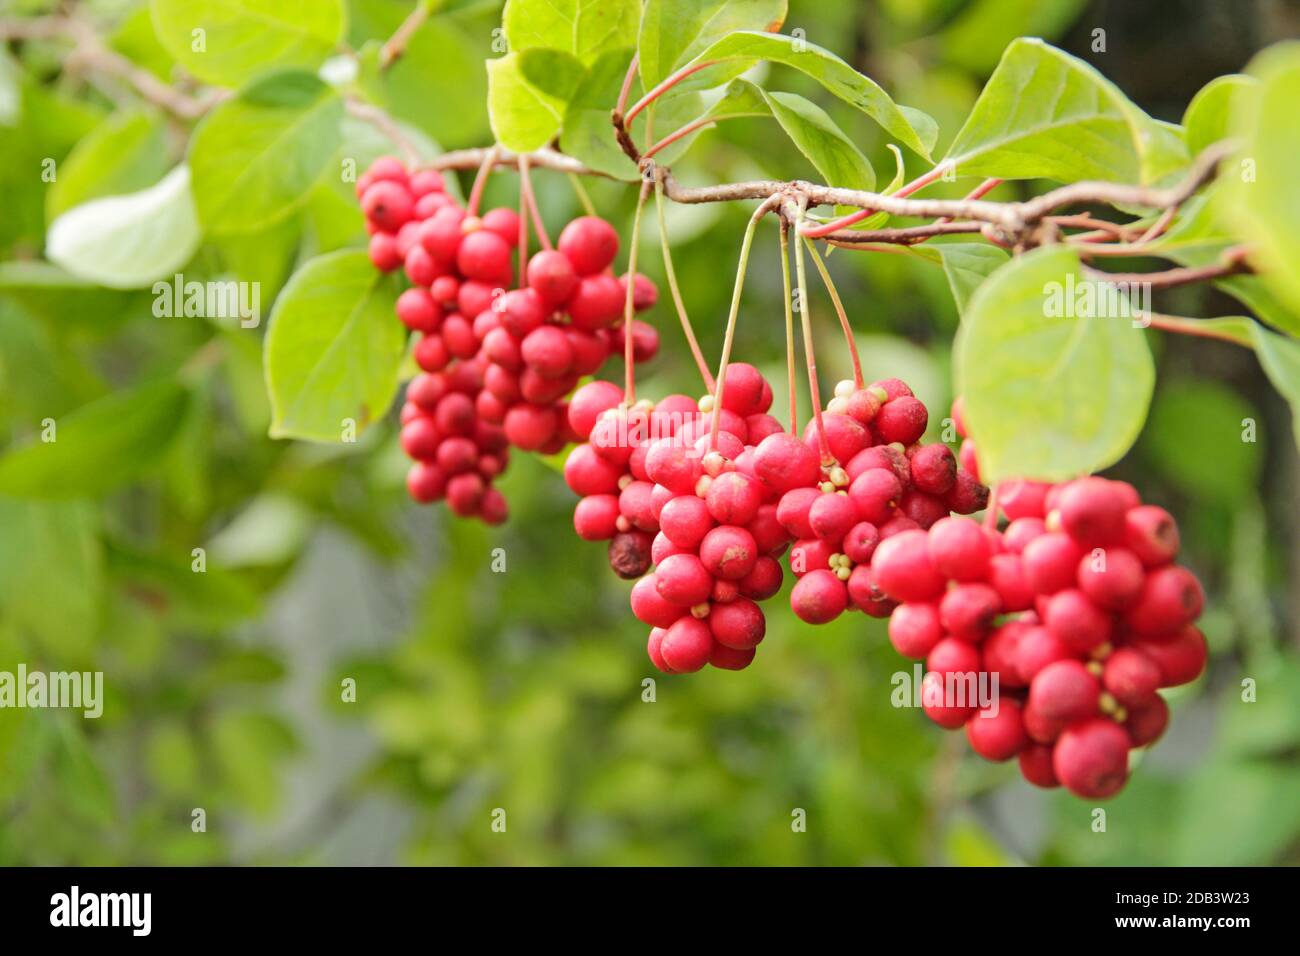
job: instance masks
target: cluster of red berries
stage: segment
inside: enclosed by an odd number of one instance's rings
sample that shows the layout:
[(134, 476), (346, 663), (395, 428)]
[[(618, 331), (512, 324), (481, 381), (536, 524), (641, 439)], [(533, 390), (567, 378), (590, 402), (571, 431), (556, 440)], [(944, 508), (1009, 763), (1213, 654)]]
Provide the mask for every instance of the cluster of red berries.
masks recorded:
[(755, 474), (756, 450), (783, 428), (768, 412), (773, 390), (755, 367), (737, 362), (727, 368), (715, 435), (714, 396), (671, 395), (657, 402), (625, 403), (620, 388), (596, 381), (577, 391), (569, 408), (572, 428), (588, 434), (588, 441), (574, 449), (565, 465), (565, 480), (582, 497), (574, 511), (575, 530), (586, 540), (610, 540), (610, 564), (621, 577), (640, 577), (629, 596), (634, 616), (651, 627), (647, 648), (653, 663), (664, 672), (696, 672), (708, 664), (733, 671), (749, 666), (766, 631), (766, 620), (758, 603), (778, 593), (784, 577), (778, 560), (790, 539), (775, 517), (777, 491)]
[(816, 418), (808, 423), (802, 442), (785, 434), (757, 450), (759, 475), (782, 492), (777, 509), (778, 521), (797, 540), (790, 553), (790, 569), (799, 579), (790, 596), (794, 613), (807, 623), (824, 624), (853, 607), (875, 617), (887, 617), (895, 605), (875, 582), (870, 560), (882, 541), (907, 531), (925, 529), (951, 513), (968, 514), (985, 508), (989, 491), (957, 463), (949, 447), (939, 443), (924, 445), (919, 442), (928, 424), (927, 408), (900, 379), (886, 379), (861, 388), (850, 381), (841, 382), (821, 418), (829, 460), (823, 454)]
[[(612, 353), (622, 353), (625, 343), (622, 319), (628, 282), (609, 272), (618, 250), (618, 235), (606, 221), (588, 215), (569, 223), (560, 236), (558, 249), (540, 251), (527, 262), (523, 285), (515, 289), (514, 257), (526, 238), (520, 215), (503, 206), (474, 217), (446, 192), (443, 177), (434, 170), (409, 170), (393, 157), (381, 157), (357, 180), (357, 192), (371, 238), (368, 254), (382, 272), (402, 268), (412, 285), (396, 301), (396, 316), (417, 336), (412, 356), (422, 371), (409, 384), (401, 418), (403, 450), (415, 461), (406, 480), (411, 497), (423, 503), (445, 499), (455, 513), (499, 524), (508, 515), (505, 500), (491, 484), (508, 463), (508, 446), (552, 454), (581, 437), (569, 429), (564, 398), (583, 376), (595, 372)], [(634, 362), (648, 360), (658, 351), (657, 332), (636, 320), (632, 325)], [(633, 304), (639, 310), (653, 306), (658, 292), (647, 277), (634, 277)]]
[(1168, 707), (1157, 690), (1195, 680), (1206, 664), (1206, 643), (1194, 623), (1205, 599), (1195, 575), (1174, 562), (1180, 542), (1176, 523), (1165, 509), (1142, 503), (1132, 485), (1095, 476), (1055, 485), (1020, 480), (999, 485), (997, 504), (1010, 522), (1002, 532), (962, 517), (941, 518), (926, 531), (911, 530), (881, 543), (871, 560), (877, 586), (898, 603), (889, 621), (889, 639), (901, 654), (926, 661), (920, 699), (928, 717), (947, 729), (965, 728), (972, 749), (987, 759), (1000, 762), (1017, 756), (1023, 777), (1041, 787), (1063, 786), (1083, 798), (1105, 798), (1118, 792), (1127, 780), (1129, 750), (1155, 742), (1168, 724)]

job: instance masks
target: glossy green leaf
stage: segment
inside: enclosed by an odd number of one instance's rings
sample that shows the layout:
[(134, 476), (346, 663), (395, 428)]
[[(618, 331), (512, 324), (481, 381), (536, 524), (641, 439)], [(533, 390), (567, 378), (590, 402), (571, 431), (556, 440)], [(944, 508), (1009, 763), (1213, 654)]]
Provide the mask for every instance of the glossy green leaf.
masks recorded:
[(271, 436), (340, 443), (351, 421), (358, 433), (386, 412), (396, 392), (406, 339), (405, 331), (393, 314), (398, 285), (394, 276), (377, 273), (364, 251), (344, 250), (313, 259), (296, 272), (275, 303), (265, 344), (264, 367), (273, 413)]
[[(1243, 487), (1254, 487), (1263, 461), (1263, 443), (1242, 441), (1247, 420), (1258, 422), (1258, 413), (1233, 389), (1212, 380), (1193, 380), (1185, 378), (1162, 382), (1151, 408), (1149, 423), (1143, 434), (1143, 447), (1154, 471), (1163, 475), (1170, 484), (1195, 498), (1207, 503), (1231, 505)], [(1214, 468), (1202, 467), (1205, 461), (1214, 461)]]
[(91, 200), (64, 213), (49, 227), (45, 255), (70, 273), (108, 287), (122, 289), (137, 288), (174, 273), (189, 260), (199, 245), (200, 235), (192, 189), (190, 168), (182, 164), (163, 177), (156, 185), (135, 193)]
[[(836, 96), (868, 115), (902, 144), (928, 160), (938, 129), (924, 113), (899, 107), (881, 87), (829, 51), (798, 37), (758, 32), (734, 32), (706, 48), (695, 57), (692, 62), (739, 60), (745, 62), (764, 60), (789, 66), (808, 75)], [(690, 77), (680, 87), (685, 90), (695, 87), (695, 77)]]
[[(787, 12), (787, 0), (647, 0), (641, 23), (638, 47), (640, 76), (645, 90), (649, 90), (716, 42), (735, 32), (778, 30), (783, 23)], [(709, 69), (710, 78), (704, 85), (717, 85), (744, 71), (748, 64), (741, 62), (732, 65), (729, 73)]]
[(163, 457), (182, 420), (187, 399), (186, 390), (173, 379), (164, 379), (109, 394), (58, 419), (49, 427), (39, 422), (40, 431), (22, 443), (12, 446), (0, 457), (0, 494), (23, 497), (52, 498), (95, 496), (111, 490), (142, 474)]
[(1257, 81), (1252, 77), (1240, 74), (1232, 74), (1218, 77), (1206, 84), (1191, 101), (1184, 114), (1182, 123), (1189, 152), (1193, 157), (1212, 144), (1228, 138), (1232, 116), (1235, 109), (1234, 101), (1239, 94), (1257, 86)]
[(1174, 128), (1150, 118), (1091, 65), (1038, 40), (1022, 38), (1010, 44), (945, 157), (961, 176), (994, 176), (1005, 179), (1047, 178), (1064, 182), (1095, 179), (1134, 183), (1155, 183), (1177, 174), (1188, 162), (1186, 147)]
[(511, 53), (536, 48), (551, 48), (571, 54), (584, 64), (589, 64), (608, 50), (626, 48), (636, 42), (640, 15), (640, 0), (507, 0), (502, 17), (506, 37)]
[(1009, 254), (1004, 250), (986, 243), (965, 242), (941, 243), (933, 242), (907, 247), (911, 253), (940, 264), (943, 268), (959, 312), (964, 314), (972, 294), (986, 279), (1009, 260)]
[[(561, 128), (563, 102), (542, 92), (526, 80), (522, 72), (519, 53), (510, 53), (503, 57), (487, 61), (488, 83), (488, 112), (495, 140), (506, 148), (519, 152), (532, 151), (548, 143)], [(613, 139), (612, 127), (609, 136)]]
[(223, 86), (238, 86), (251, 77), (269, 70), (290, 67), (315, 68), (333, 52), (343, 35), (346, 19), (343, 0), (150, 0), (155, 32), (163, 45), (189, 73), (205, 81)]
[(816, 168), (825, 181), (844, 188), (870, 191), (875, 189), (875, 173), (870, 163), (852, 141), (819, 106), (796, 94), (777, 92), (764, 92), (764, 98), (774, 117), (799, 150)]
[(327, 168), (341, 142), (342, 101), (336, 92), (309, 73), (286, 73), (267, 77), (218, 107), (198, 126), (190, 145), (189, 159), (200, 220), (207, 231), (218, 234), (244, 233), (279, 222), (300, 205)]
[(1300, 154), (1300, 125), (1295, 122), (1296, 103), (1300, 100), (1300, 41), (1271, 47), (1252, 61), (1249, 72), (1260, 80), (1258, 89), (1234, 98), (1234, 135), (1244, 140), (1239, 160), (1225, 165), (1224, 191), (1219, 195), (1221, 215), (1236, 225), (1241, 235), (1248, 237), (1263, 281), (1292, 311), (1300, 314), (1300, 231), (1295, 226), (1300, 219), (1300, 182), (1295, 173), (1295, 157)]
[(586, 74), (586, 68), (576, 56), (561, 50), (534, 48), (518, 53), (518, 66), (523, 78), (541, 94), (567, 103), (573, 96)]
[(100, 197), (133, 193), (147, 188), (161, 179), (168, 169), (165, 139), (165, 123), (158, 114), (144, 111), (117, 113), (81, 140), (60, 166), (57, 179), (51, 183), (46, 196), (46, 217), (51, 221), (75, 206)]
[(1099, 285), (1084, 281), (1076, 253), (1057, 246), (1032, 251), (996, 271), (970, 297), (954, 359), (957, 390), (964, 398), (969, 431), (980, 449), (981, 477), (990, 482), (1018, 476), (1044, 480), (1060, 480), (1109, 467), (1127, 453), (1143, 426), (1154, 383), (1154, 369), (1144, 330), (1123, 314), (1113, 314), (1100, 294), (1084, 299), (1088, 288), (1100, 293)]

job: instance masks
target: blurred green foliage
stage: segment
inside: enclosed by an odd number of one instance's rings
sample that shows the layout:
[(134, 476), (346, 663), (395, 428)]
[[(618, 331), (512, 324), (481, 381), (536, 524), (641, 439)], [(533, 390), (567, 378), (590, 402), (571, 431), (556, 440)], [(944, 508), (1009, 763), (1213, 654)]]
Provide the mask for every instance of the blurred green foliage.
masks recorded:
[[(1226, 344), (1162, 338), (1154, 410), (1136, 448), (1113, 470), (1180, 517), (1187, 557), (1211, 595), (1204, 623), (1214, 656), (1207, 677), (1170, 695), (1175, 720), (1094, 832), (1091, 806), (971, 757), (963, 740), (890, 703), (891, 675), (907, 667), (888, 645), (882, 624), (853, 615), (818, 630), (801, 626), (774, 600), (763, 650), (749, 670), (671, 677), (652, 672), (639, 626), (600, 549), (570, 532), (571, 495), (548, 463), (518, 454), (502, 484), (513, 509), (509, 525), (492, 531), (407, 502), (392, 413), (354, 445), (316, 446), (271, 440), (258, 330), (199, 319), (153, 317), (147, 293), (97, 288), (38, 260), (50, 218), (78, 202), (147, 185), (182, 156), (184, 132), (115, 86), (65, 68), (66, 42), (31, 40), (0, 51), (0, 439), (8, 449), (36, 440), (45, 418), (58, 419), (62, 437), (84, 427), (97, 452), (42, 472), (11, 456), (0, 470), (0, 668), (104, 670), (105, 715), (95, 722), (68, 711), (0, 710), (0, 863), (867, 864), (1265, 864), (1300, 860), (1297, 464), (1288, 411), (1246, 353)], [(1085, 57), (1095, 27), (1111, 29), (1111, 52), (1092, 59), (1110, 76), (1141, 74), (1166, 26), (1195, 7), (1233, 7), (1233, 26), (1253, 25), (1224, 71), (1183, 56), (1174, 67), (1185, 95), (1128, 89), (1157, 118), (1177, 120), (1193, 91), (1276, 38), (1239, 4), (1175, 3), (1121, 16), (1107, 3), (945, 0), (826, 3), (793, 0), (788, 21), (939, 121), (941, 156), (1009, 39), (1038, 33)], [(359, 84), (434, 148), (479, 145), (488, 140), (483, 60), (493, 56), (498, 2), (445, 2), (390, 72), (378, 72), (378, 48), (410, 9), (399, 0), (350, 0), (346, 41), (359, 55)], [(915, 259), (837, 251), (828, 259), (861, 340), (868, 376), (903, 376), (934, 410), (947, 408), (956, 310), (945, 271)], [(326, 177), (284, 221), (253, 234), (204, 241), (185, 276), (261, 281), (263, 315), (292, 270), (310, 256), (363, 243), (362, 219), (348, 190)], [(708, 355), (718, 353), (744, 207), (669, 208), (678, 275)], [(817, 175), (768, 120), (739, 120), (710, 131), (675, 171), (687, 183)], [(735, 350), (782, 380), (781, 293), (775, 236), (758, 235)], [(104, 27), (111, 47), (162, 79), (175, 69), (142, 3), (102, 0), (74, 5)], [(788, 68), (781, 87), (818, 101), (887, 180), (895, 165), (877, 126)], [(666, 345), (641, 385), (647, 394), (699, 390), (669, 310), (653, 313)], [(564, 177), (538, 171), (539, 203), (552, 232), (581, 208)], [(597, 207), (630, 229), (633, 189), (599, 180), (587, 184)], [(825, 383), (848, 371), (830, 322), (821, 339)], [(358, 123), (343, 148), (368, 159), (392, 147)], [(646, 216), (644, 270), (663, 284), (653, 217)], [(6, 20), (49, 15), (55, 2), (8, 0)], [(515, 178), (498, 174), (487, 187), (489, 204), (517, 202)], [(1248, 419), (1258, 423), (1257, 442), (1223, 441)], [(40, 179), (44, 159), (59, 165), (55, 184)], [(1240, 309), (1206, 292), (1205, 309)], [(1257, 703), (1242, 702), (1244, 679), (1254, 681)], [(195, 808), (205, 810), (206, 832), (192, 831)], [(1220, 19), (1198, 27), (1212, 46)], [(506, 811), (506, 833), (491, 828), (498, 807)], [(813, 314), (832, 314), (819, 293)]]

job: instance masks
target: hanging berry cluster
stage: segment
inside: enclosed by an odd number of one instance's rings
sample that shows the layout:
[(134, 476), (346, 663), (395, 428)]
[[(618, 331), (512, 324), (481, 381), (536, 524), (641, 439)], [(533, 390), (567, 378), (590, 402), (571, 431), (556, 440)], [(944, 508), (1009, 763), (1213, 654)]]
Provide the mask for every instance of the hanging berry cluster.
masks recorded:
[[(1179, 533), (1168, 511), (1142, 503), (1132, 485), (1092, 476), (1056, 485), (1028, 481), (1003, 482), (993, 493), (980, 482), (977, 447), (966, 437), (959, 399), (951, 413), (963, 442), (956, 457), (946, 444), (921, 442), (930, 420), (926, 405), (898, 378), (865, 384), (847, 316), (812, 242), (806, 243), (836, 306), (855, 370), (823, 408), (819, 402), (800, 243), (795, 247), (813, 416), (798, 430), (792, 398), (790, 431), (771, 412), (773, 387), (754, 366), (729, 360), (748, 250), (760, 208), (746, 233), (717, 382), (706, 370), (674, 285), (674, 300), (708, 392), (636, 400), (633, 368), (658, 352), (657, 332), (630, 316), (655, 304), (658, 291), (645, 276), (612, 274), (620, 240), (608, 222), (590, 215), (569, 222), (551, 249), (521, 166), (521, 215), (507, 208), (476, 215), (484, 168), (465, 209), (447, 195), (440, 175), (381, 158), (357, 183), (377, 268), (403, 268), (413, 285), (397, 300), (397, 315), (417, 336), (413, 354), (422, 370), (408, 386), (400, 441), (414, 462), (407, 485), (417, 501), (446, 500), (454, 513), (504, 521), (506, 502), (490, 482), (506, 467), (509, 447), (550, 454), (574, 444), (564, 466), (564, 480), (579, 497), (572, 519), (579, 538), (607, 542), (609, 564), (631, 587), (631, 612), (649, 628), (647, 655), (663, 673), (746, 668), (767, 632), (763, 603), (780, 593), (788, 567), (792, 611), (815, 626), (853, 610), (888, 620), (889, 640), (900, 654), (923, 662), (919, 704), (944, 729), (964, 728), (972, 749), (990, 761), (1016, 760), (1027, 781), (1094, 799), (1114, 795), (1127, 780), (1130, 750), (1155, 742), (1169, 721), (1160, 690), (1194, 680), (1206, 666), (1206, 641), (1194, 625), (1205, 600), (1196, 577), (1176, 563)], [(619, 350), (628, 361), (625, 387), (597, 379), (574, 388)], [(544, 249), (527, 258), (530, 217)], [(789, 297), (788, 249), (782, 231), (783, 272)], [(787, 307), (787, 347), (793, 356), (793, 319)], [(517, 254), (523, 283), (514, 285)]]
[[(627, 298), (637, 312), (654, 306), (658, 290), (645, 276), (636, 275), (629, 296), (628, 277), (615, 277), (610, 270), (619, 248), (617, 232), (599, 217), (585, 216), (568, 223), (552, 249), (538, 219), (533, 223), (545, 248), (527, 258), (528, 214), (501, 207), (476, 215), (482, 175), (465, 208), (447, 193), (442, 175), (434, 170), (409, 170), (395, 158), (381, 157), (358, 179), (357, 191), (370, 233), (370, 260), (385, 273), (402, 267), (412, 286), (397, 299), (396, 315), (415, 336), (413, 356), (421, 371), (409, 384), (402, 416), (401, 447), (414, 462), (406, 480), (411, 498), (425, 503), (444, 500), (455, 514), (498, 524), (508, 516), (507, 502), (492, 482), (507, 466), (510, 447), (550, 454), (580, 438), (568, 428), (566, 397), (583, 377), (598, 370), (610, 355), (625, 352), (623, 316)], [(632, 360), (646, 361), (658, 352), (658, 335), (650, 325), (632, 321)], [(515, 256), (524, 266), (516, 288)]]

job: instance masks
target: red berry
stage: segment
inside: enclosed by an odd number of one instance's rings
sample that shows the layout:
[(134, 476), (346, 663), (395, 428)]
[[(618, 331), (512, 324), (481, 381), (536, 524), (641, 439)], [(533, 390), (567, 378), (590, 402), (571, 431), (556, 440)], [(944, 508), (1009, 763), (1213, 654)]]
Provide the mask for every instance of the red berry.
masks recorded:
[(572, 221), (561, 231), (556, 247), (570, 262), (577, 273), (583, 276), (599, 273), (610, 265), (617, 254), (619, 246), (618, 234), (608, 222), (595, 216), (583, 216)]
[(692, 607), (707, 600), (712, 589), (713, 579), (697, 555), (685, 552), (668, 556), (656, 569), (656, 586), (660, 595), (666, 600), (684, 607)]
[(408, 188), (403, 183), (385, 179), (376, 182), (367, 189), (361, 199), (361, 209), (366, 218), (377, 225), (383, 232), (394, 233), (412, 217), (414, 200)]
[(530, 289), (515, 289), (504, 293), (494, 304), (493, 309), (499, 316), (502, 327), (518, 339), (522, 340), (544, 327), (550, 328), (562, 335), (562, 331), (555, 326), (545, 327), (546, 311), (539, 297)]
[(741, 670), (750, 665), (757, 654), (755, 649), (742, 650), (729, 647), (721, 642), (715, 641), (712, 647), (709, 663), (716, 668), (730, 670)]
[(916, 442), (924, 433), (928, 423), (928, 413), (924, 404), (913, 396), (901, 395), (886, 402), (875, 416), (874, 427), (884, 443), (900, 443), (906, 446)]
[(1051, 720), (1070, 723), (1096, 715), (1101, 691), (1100, 683), (1081, 662), (1071, 659), (1053, 661), (1039, 671), (1030, 684), (1028, 703), (1039, 714)]
[(662, 640), (667, 628), (655, 627), (650, 630), (647, 645), (648, 655), (656, 668), (665, 673), (672, 673), (671, 669), (663, 659), (661, 651)]
[(777, 418), (767, 413), (746, 416), (745, 421), (748, 441), (752, 444), (756, 445), (771, 434), (775, 434), (785, 429)]
[(845, 467), (850, 479), (856, 480), (863, 473), (874, 468), (880, 468), (890, 472), (899, 480), (900, 486), (904, 486), (911, 482), (910, 463), (903, 452), (897, 448), (887, 445), (877, 445), (865, 449), (853, 457)]
[(972, 519), (964, 517), (947, 517), (936, 522), (929, 530), (928, 541), (929, 553), (935, 568), (946, 577), (958, 581), (979, 581), (985, 578), (989, 569), (990, 551), (989, 541), (980, 525)]
[(817, 537), (810, 522), (810, 514), (813, 503), (820, 499), (823, 493), (817, 487), (798, 487), (785, 492), (780, 498), (777, 504), (777, 518), (788, 532), (796, 538), (810, 538)]
[(858, 522), (844, 535), (842, 546), (843, 553), (852, 561), (857, 564), (865, 563), (870, 561), (881, 539), (880, 533), (876, 526), (868, 522)]
[(1020, 555), (1003, 553), (993, 555), (989, 562), (988, 581), (1000, 597), (1003, 613), (1009, 613), (1028, 610), (1033, 606), (1035, 595), (1028, 582)]
[(545, 378), (558, 378), (569, 372), (574, 362), (574, 354), (572, 346), (562, 329), (553, 325), (545, 325), (527, 334), (522, 341), (520, 350), (523, 360)]
[(486, 229), (481, 229), (464, 236), (457, 251), (456, 260), (458, 271), (468, 278), (491, 284), (509, 285), (512, 277), (511, 252), (510, 244), (498, 234)]
[(1152, 505), (1144, 505), (1130, 509), (1125, 516), (1124, 540), (1126, 545), (1141, 561), (1147, 568), (1156, 567), (1169, 563), (1177, 555), (1180, 544), (1178, 528), (1173, 518), (1165, 509)]
[(912, 397), (914, 393), (907, 384), (900, 379), (890, 378), (876, 381), (867, 386), (868, 389), (882, 391), (886, 396), (885, 401), (892, 400), (903, 396)]
[(1125, 493), (1112, 482), (1100, 477), (1086, 477), (1068, 483), (1061, 488), (1055, 502), (1063, 529), (1082, 545), (1089, 547), (1111, 544), (1123, 539), (1127, 506)]
[(972, 641), (978, 641), (987, 633), (1001, 609), (1000, 597), (993, 588), (983, 583), (965, 583), (954, 586), (943, 595), (940, 602), (940, 617), (943, 625), (953, 636)]
[(1094, 604), (1078, 589), (1071, 588), (1057, 592), (1046, 600), (1043, 617), (1043, 624), (1059, 637), (1076, 653), (1083, 653), (1099, 646), (1110, 639), (1113, 628), (1111, 618)]
[(765, 635), (765, 619), (762, 611), (754, 601), (744, 597), (739, 597), (727, 604), (714, 604), (707, 619), (709, 627), (717, 641), (733, 649), (748, 650), (760, 643)]
[(934, 646), (926, 658), (926, 670), (943, 674), (977, 674), (981, 669), (981, 654), (971, 643), (951, 637), (945, 637)]
[(959, 451), (959, 460), (961, 468), (967, 472), (977, 482), (981, 482), (977, 446), (973, 440), (967, 439), (961, 443)]
[(461, 392), (454, 392), (445, 396), (439, 401), (435, 410), (435, 421), (441, 431), (448, 435), (467, 435), (472, 432), (475, 420), (475, 412), (473, 400)]
[(1073, 587), (1076, 581), (1078, 565), (1084, 553), (1070, 536), (1059, 532), (1049, 532), (1031, 540), (1021, 552), (1026, 574), (1031, 587), (1039, 594), (1051, 594), (1065, 588)]
[(811, 571), (825, 569), (829, 569), (829, 559), (836, 549), (835, 543), (815, 538), (797, 540), (791, 550), (789, 561), (792, 573), (800, 577)]
[(1013, 520), (1003, 532), (1003, 544), (1006, 551), (1017, 554), (1021, 554), (1030, 541), (1046, 532), (1044, 519), (1034, 517), (1021, 517)]
[(447, 482), (446, 497), (448, 507), (458, 516), (465, 517), (478, 513), (481, 508), (487, 489), (482, 477), (472, 471), (450, 477)]
[(518, 244), (520, 233), (520, 220), (518, 214), (513, 210), (507, 207), (497, 207), (484, 214), (481, 221), (483, 229), (494, 233), (504, 240), (511, 249), (515, 248)]
[(561, 252), (553, 250), (544, 250), (534, 255), (529, 262), (527, 269), (527, 284), (541, 299), (549, 309), (557, 309), (564, 305), (576, 289), (578, 284), (578, 276), (568, 258)]
[(1181, 685), (1196, 679), (1205, 668), (1207, 657), (1207, 648), (1204, 636), (1196, 627), (1188, 625), (1171, 638), (1138, 642), (1133, 646), (1154, 662), (1160, 670), (1160, 687), (1169, 687)]
[(659, 594), (657, 573), (652, 573), (637, 581), (633, 587), (630, 596), (631, 609), (638, 620), (655, 627), (667, 628), (684, 615), (689, 613), (688, 609), (667, 600)]
[(991, 706), (983, 707), (970, 717), (965, 726), (968, 740), (973, 750), (987, 760), (997, 762), (1008, 760), (1017, 755), (1029, 742), (1023, 723), (1020, 704), (1010, 699), (1001, 699)]
[(434, 464), (427, 462), (417, 462), (407, 473), (407, 486), (410, 496), (415, 500), (422, 503), (427, 503), (440, 499), (443, 495), (446, 484), (446, 477)]
[(582, 444), (575, 447), (570, 453), (564, 465), (564, 478), (570, 489), (580, 496), (600, 494), (618, 494), (618, 483), (623, 473), (619, 467), (602, 459), (589, 444)]
[(766, 555), (760, 555), (749, 573), (738, 582), (739, 594), (757, 601), (768, 599), (779, 592), (784, 578), (780, 563), (776, 559)]
[(608, 328), (622, 318), (625, 304), (623, 290), (614, 276), (603, 274), (584, 276), (567, 301), (566, 309), (574, 326), (589, 331)]
[(1080, 590), (1096, 605), (1111, 610), (1120, 610), (1132, 604), (1141, 593), (1144, 581), (1144, 570), (1142, 564), (1132, 552), (1120, 547), (1099, 548), (1081, 559), (1077, 574), (1077, 582)]
[(436, 460), (438, 465), (446, 474), (451, 475), (472, 471), (476, 468), (479, 456), (477, 448), (472, 440), (463, 436), (449, 436), (443, 440), (437, 449)]
[(1019, 754), (1019, 767), (1024, 778), (1033, 785), (1044, 788), (1053, 788), (1060, 785), (1052, 765), (1053, 750), (1051, 746), (1035, 742), (1029, 742)]
[(659, 650), (663, 660), (674, 672), (688, 673), (700, 670), (709, 662), (714, 643), (713, 637), (706, 623), (688, 615), (680, 618), (668, 628), (660, 643)]
[(479, 343), (470, 323), (463, 315), (453, 313), (444, 319), (440, 332), (441, 337), (449, 352), (453, 357), (467, 360), (472, 358), (478, 353)]
[(797, 582), (791, 593), (791, 607), (801, 620), (813, 624), (827, 623), (840, 615), (847, 607), (848, 597), (845, 584), (829, 570), (819, 569), (809, 571)]
[(985, 508), (988, 502), (989, 490), (967, 471), (959, 468), (953, 486), (945, 496), (945, 502), (950, 510), (959, 514), (972, 514)]
[[(732, 525), (714, 527), (705, 534), (699, 545), (699, 555), (706, 568), (716, 577), (728, 580), (742, 580), (754, 569), (758, 556), (757, 547), (751, 534), (743, 528)], [(701, 501), (696, 498), (687, 500)]]
[(1042, 518), (1046, 517), (1045, 498), (1052, 486), (1046, 483), (1019, 479), (1002, 482), (998, 487), (998, 506), (1012, 521), (1022, 518)]
[(925, 714), (939, 726), (953, 730), (963, 726), (975, 710), (974, 706), (957, 702), (957, 693), (949, 694), (949, 682), (943, 674), (934, 671), (924, 674), (921, 687), (922, 705)]
[(1078, 796), (1086, 798), (1104, 798), (1114, 795), (1122, 788), (1127, 777), (1128, 736), (1122, 728), (1108, 719), (1095, 718), (1066, 728), (1062, 733), (1054, 749), (1053, 766), (1057, 777), (1068, 790)]
[(425, 170), (417, 170), (411, 173), (409, 179), (409, 187), (412, 194), (417, 197), (422, 197), (431, 193), (441, 193), (445, 191), (445, 180), (439, 171), (430, 169)]
[(663, 438), (651, 445), (646, 456), (646, 470), (652, 480), (680, 495), (693, 495), (702, 471), (700, 458), (693, 448), (684, 447), (671, 438)]
[(1204, 596), (1200, 583), (1190, 571), (1180, 566), (1166, 566), (1151, 571), (1146, 577), (1137, 600), (1125, 614), (1125, 621), (1136, 635), (1146, 638), (1155, 638), (1178, 631), (1196, 619), (1203, 608)]
[(820, 464), (817, 453), (794, 436), (783, 432), (768, 436), (755, 448), (754, 465), (756, 474), (768, 487), (781, 492), (797, 487), (810, 485), (817, 481), (820, 473)]
[(693, 495), (680, 495), (665, 503), (659, 516), (660, 527), (665, 536), (679, 548), (688, 549), (696, 548), (713, 526), (713, 521), (703, 500)]
[[(658, 290), (653, 281), (641, 273), (637, 273), (633, 278), (633, 307), (636, 312), (646, 311), (656, 304), (658, 296)], [(625, 274), (619, 277), (620, 285), (624, 288), (625, 294), (629, 276)]]
[(710, 515), (721, 525), (746, 525), (753, 519), (762, 503), (762, 491), (757, 480), (738, 472), (724, 472), (711, 482), (705, 499)]
[(883, 468), (870, 468), (860, 473), (853, 481), (848, 490), (848, 496), (853, 501), (860, 519), (880, 526), (895, 516), (897, 506), (903, 495), (903, 485), (894, 472)]
[(1025, 681), (1020, 676), (1016, 666), (1017, 654), (1020, 641), (1030, 626), (1021, 620), (1011, 620), (995, 629), (982, 644), (982, 653), (985, 670), (991, 675), (996, 675), (1001, 686), (1016, 688), (1025, 686)]
[(913, 485), (920, 491), (934, 495), (945, 495), (952, 487), (956, 480), (957, 466), (956, 460), (948, 446), (937, 443), (921, 447), (910, 459), (910, 472)]
[(1132, 648), (1118, 648), (1105, 659), (1102, 681), (1106, 689), (1122, 704), (1129, 706), (1140, 706), (1146, 704), (1156, 693), (1162, 678), (1159, 666), (1142, 651)]
[(368, 252), (373, 265), (382, 272), (390, 272), (401, 266), (405, 258), (400, 251), (396, 238), (388, 233), (377, 233), (370, 238)]
[(465, 217), (465, 210), (453, 205), (442, 208), (423, 224), (419, 231), (419, 242), (437, 261), (449, 265), (456, 260), (458, 250), (464, 235), (461, 228), (461, 224)]
[(855, 506), (846, 495), (835, 493), (819, 494), (811, 504), (808, 514), (808, 522), (814, 535), (822, 540), (839, 542), (853, 525), (859, 522)]
[(881, 541), (873, 554), (871, 566), (876, 585), (893, 599), (901, 601), (924, 601), (940, 597), (944, 592), (945, 580), (934, 566), (929, 554), (927, 533), (919, 530), (901, 532)]
[(870, 425), (875, 418), (881, 406), (881, 401), (877, 393), (865, 388), (854, 391), (849, 395), (846, 401), (845, 413), (863, 425)]
[(784, 528), (779, 523), (776, 516), (776, 505), (765, 504), (760, 506), (754, 518), (745, 526), (754, 537), (760, 554), (775, 554), (783, 550), (790, 539)]
[(606, 540), (612, 538), (617, 532), (616, 521), (620, 514), (618, 498), (611, 494), (590, 495), (581, 499), (575, 507), (573, 519), (575, 530), (580, 537), (587, 541)]
[(1154, 742), (1162, 735), (1169, 721), (1168, 705), (1159, 694), (1155, 694), (1143, 705), (1130, 709), (1124, 725), (1133, 747), (1146, 746)]
[(905, 602), (894, 609), (888, 624), (888, 635), (892, 645), (903, 656), (916, 659), (924, 659), (944, 635), (937, 605), (932, 602)]

